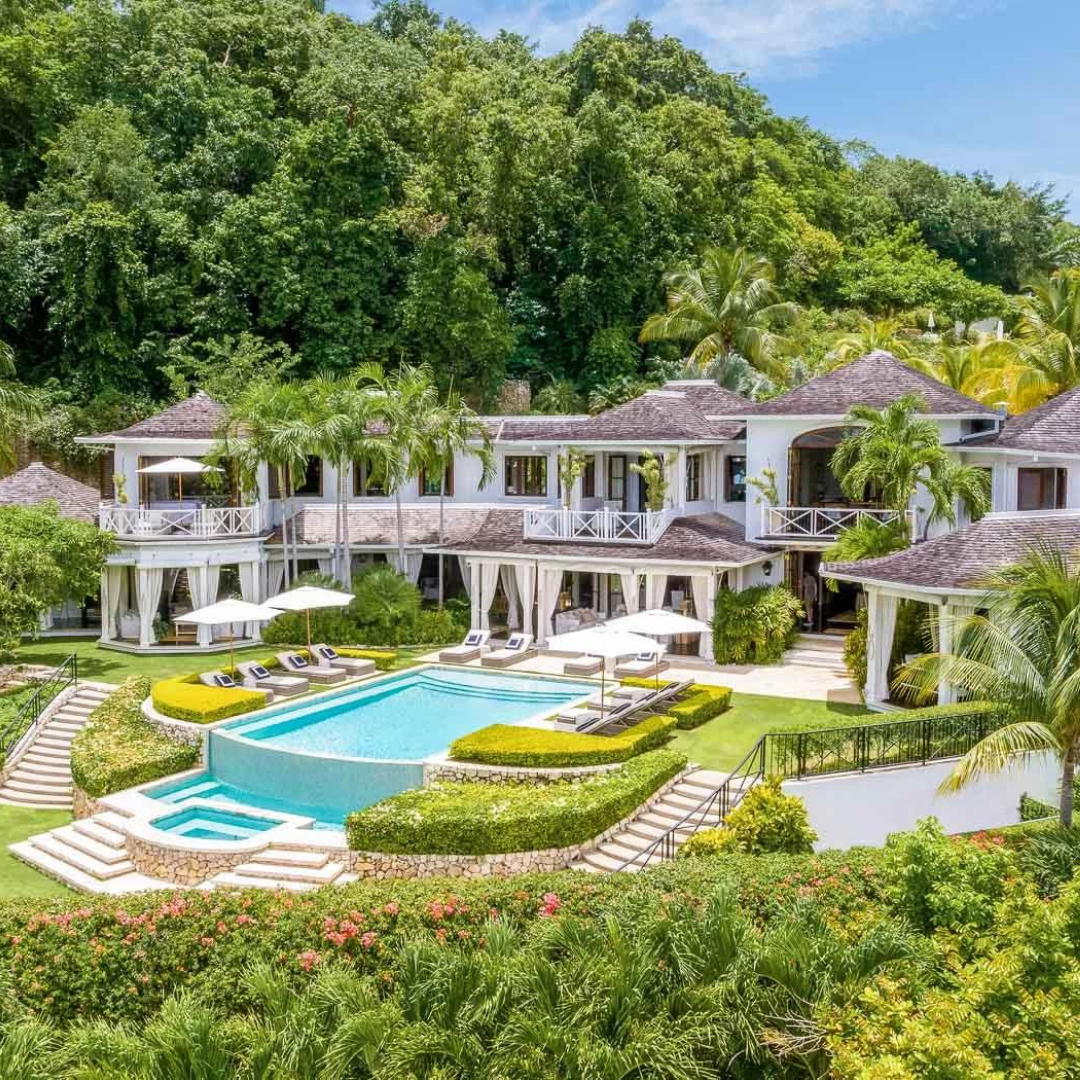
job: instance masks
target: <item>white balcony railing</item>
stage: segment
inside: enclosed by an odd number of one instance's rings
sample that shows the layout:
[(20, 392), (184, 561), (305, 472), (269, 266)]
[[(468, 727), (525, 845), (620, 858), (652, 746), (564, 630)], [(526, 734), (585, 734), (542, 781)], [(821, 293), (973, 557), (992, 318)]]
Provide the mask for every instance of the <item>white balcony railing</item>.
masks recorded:
[(576, 510), (560, 507), (534, 507), (524, 510), (524, 539), (540, 540), (640, 544), (654, 544), (666, 529), (671, 519), (671, 511), (631, 512), (605, 509), (593, 510)]
[[(868, 518), (884, 523), (895, 520), (897, 516), (895, 511), (883, 509), (858, 508), (791, 507), (762, 506), (762, 535), (768, 537), (782, 537), (792, 540), (813, 540), (832, 541), (843, 531)], [(906, 511), (905, 516), (910, 534), (914, 516), (913, 511)]]
[(100, 508), (100, 528), (123, 538), (152, 539), (204, 539), (254, 535), (260, 533), (260, 515), (258, 506), (211, 508), (179, 508), (159, 509), (102, 504)]

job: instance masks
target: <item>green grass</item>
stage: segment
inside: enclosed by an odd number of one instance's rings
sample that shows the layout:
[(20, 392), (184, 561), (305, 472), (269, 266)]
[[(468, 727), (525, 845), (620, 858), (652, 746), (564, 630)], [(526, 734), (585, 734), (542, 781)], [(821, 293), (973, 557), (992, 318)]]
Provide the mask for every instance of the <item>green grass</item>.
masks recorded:
[[(78, 672), (81, 679), (118, 683), (130, 675), (146, 676), (154, 681), (175, 676), (213, 670), (228, 664), (228, 652), (208, 654), (166, 654), (138, 655), (100, 648), (94, 639), (65, 639), (45, 639), (25, 644), (18, 649), (15, 658), (17, 662), (56, 666), (72, 653), (77, 654)], [(235, 657), (239, 661), (283, 651), (285, 646), (262, 645), (236, 650)], [(411, 649), (406, 647), (399, 650), (398, 668), (408, 666), (431, 649)]]
[(768, 732), (809, 727), (834, 727), (857, 723), (870, 711), (860, 704), (797, 699), (735, 693), (729, 710), (694, 730), (676, 732), (674, 740), (667, 745), (686, 753), (691, 760), (707, 768), (726, 770), (738, 765), (760, 736)]
[(71, 813), (61, 810), (40, 810), (0, 805), (0, 900), (21, 897), (35, 897), (46, 898), (72, 895), (70, 890), (14, 858), (7, 850), (8, 845), (62, 825), (71, 820)]

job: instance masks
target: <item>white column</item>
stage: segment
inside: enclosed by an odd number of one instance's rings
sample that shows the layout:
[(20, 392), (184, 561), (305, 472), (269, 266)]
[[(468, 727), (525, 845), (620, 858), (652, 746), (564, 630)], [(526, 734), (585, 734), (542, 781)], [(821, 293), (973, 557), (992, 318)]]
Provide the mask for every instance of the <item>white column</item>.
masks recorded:
[(864, 694), (867, 704), (883, 703), (889, 699), (888, 670), (894, 639), (898, 598), (882, 593), (879, 589), (868, 588), (867, 680)]
[(675, 478), (673, 486), (669, 491), (669, 497), (674, 508), (677, 516), (684, 515), (686, 506), (686, 460), (687, 456), (685, 447), (679, 447), (675, 459)]
[[(188, 569), (187, 574), (193, 609), (198, 610), (215, 602), (220, 571), (218, 567), (201, 566)], [(213, 637), (213, 627), (200, 625), (197, 628), (197, 643), (202, 646), (211, 644)]]
[[(242, 599), (247, 602), (258, 603), (262, 599), (260, 595), (259, 566), (257, 562), (240, 563), (238, 568)], [(260, 636), (260, 624), (256, 622), (245, 624), (245, 635), (252, 640), (258, 640)]]
[[(938, 624), (938, 638), (937, 651), (942, 654), (948, 654), (954, 651), (958, 642), (964, 621), (972, 616), (976, 609), (970, 605), (949, 603), (939, 607)], [(938, 705), (951, 704), (957, 700), (956, 690), (951, 683), (941, 679), (938, 688)]]
[(153, 625), (160, 597), (163, 579), (163, 570), (159, 568), (146, 568), (140, 567), (137, 572), (137, 599), (140, 623), (140, 647), (149, 647), (154, 644)]

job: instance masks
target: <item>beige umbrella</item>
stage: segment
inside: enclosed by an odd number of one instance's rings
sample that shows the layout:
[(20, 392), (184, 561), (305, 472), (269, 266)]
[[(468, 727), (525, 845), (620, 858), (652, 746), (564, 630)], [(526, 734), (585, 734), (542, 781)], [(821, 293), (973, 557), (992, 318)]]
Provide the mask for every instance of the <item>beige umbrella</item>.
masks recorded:
[(230, 668), (234, 669), (233, 630), (233, 623), (262, 622), (268, 621), (279, 615), (280, 611), (265, 605), (260, 605), (237, 599), (227, 599), (173, 618), (175, 623), (191, 623), (208, 626), (227, 624), (229, 628), (229, 640)]
[(302, 611), (306, 613), (307, 631), (307, 648), (310, 656), (311, 650), (311, 627), (310, 614), (312, 609), (347, 606), (354, 598), (352, 594), (315, 586), (305, 585), (280, 593), (264, 602), (266, 606), (284, 611)]
[[(651, 609), (616, 618), (607, 622), (605, 626), (630, 632), (665, 638), (683, 634), (711, 632), (711, 627), (707, 622), (665, 609)], [(656, 672), (655, 685), (659, 686), (659, 671)]]
[(603, 662), (601, 669), (601, 717), (604, 711), (603, 701), (605, 690), (606, 660), (656, 649), (657, 645), (655, 641), (642, 636), (606, 626), (600, 626), (565, 633), (549, 638), (549, 649), (562, 652), (574, 652), (601, 658)]
[(225, 471), (219, 467), (184, 457), (175, 457), (142, 468), (137, 471), (141, 474), (150, 475), (176, 475), (178, 480), (178, 501), (183, 501), (182, 484), (184, 475), (199, 474)]

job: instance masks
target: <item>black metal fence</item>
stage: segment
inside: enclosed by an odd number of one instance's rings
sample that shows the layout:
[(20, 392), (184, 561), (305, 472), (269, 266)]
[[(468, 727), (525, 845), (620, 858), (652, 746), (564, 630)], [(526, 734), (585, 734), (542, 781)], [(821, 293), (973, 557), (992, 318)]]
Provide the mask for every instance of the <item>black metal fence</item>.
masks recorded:
[(77, 656), (73, 654), (68, 657), (42, 681), (37, 685), (12, 719), (0, 731), (0, 764), (27, 732), (37, 724), (41, 714), (52, 700), (63, 690), (77, 682)]

